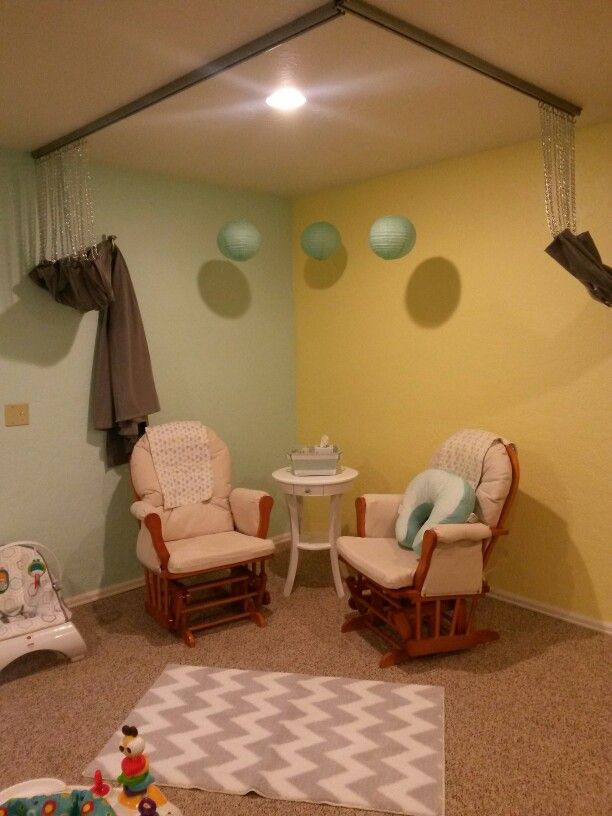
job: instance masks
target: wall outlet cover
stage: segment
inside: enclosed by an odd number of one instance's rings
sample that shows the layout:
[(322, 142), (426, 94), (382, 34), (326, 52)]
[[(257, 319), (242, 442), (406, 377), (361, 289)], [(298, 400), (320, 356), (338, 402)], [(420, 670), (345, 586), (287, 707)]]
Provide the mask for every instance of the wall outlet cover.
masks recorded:
[(5, 418), (5, 426), (11, 427), (14, 426), (18, 426), (29, 425), (29, 404), (25, 403), (20, 404), (8, 404), (4, 406)]

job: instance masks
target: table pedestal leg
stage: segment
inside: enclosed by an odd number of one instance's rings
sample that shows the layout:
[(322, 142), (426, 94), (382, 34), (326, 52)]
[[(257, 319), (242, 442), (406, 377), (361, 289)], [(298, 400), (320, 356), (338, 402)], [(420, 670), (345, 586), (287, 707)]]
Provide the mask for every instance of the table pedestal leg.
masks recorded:
[(336, 541), (340, 533), (341, 511), (341, 506), (342, 494), (335, 494), (330, 497), (329, 533), (328, 538), (330, 546), (330, 554), (331, 564), (334, 582), (337, 594), (341, 599), (344, 595), (344, 590), (338, 560)]
[(291, 593), (296, 574), (298, 563), (298, 546), (300, 534), (300, 509), (297, 496), (291, 494), (286, 494), (286, 498), (290, 520), (291, 532), (291, 549), (289, 566), (283, 594), (287, 597)]

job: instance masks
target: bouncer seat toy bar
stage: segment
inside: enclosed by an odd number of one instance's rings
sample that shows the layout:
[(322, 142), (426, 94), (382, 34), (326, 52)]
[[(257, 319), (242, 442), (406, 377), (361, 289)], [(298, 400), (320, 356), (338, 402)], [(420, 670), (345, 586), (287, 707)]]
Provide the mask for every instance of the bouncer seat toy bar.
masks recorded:
[(44, 650), (59, 651), (74, 661), (84, 657), (86, 646), (79, 632), (71, 621), (71, 614), (61, 598), (61, 567), (57, 558), (51, 550), (38, 542), (28, 541), (18, 541), (0, 546), (0, 671), (16, 659), (29, 651)]

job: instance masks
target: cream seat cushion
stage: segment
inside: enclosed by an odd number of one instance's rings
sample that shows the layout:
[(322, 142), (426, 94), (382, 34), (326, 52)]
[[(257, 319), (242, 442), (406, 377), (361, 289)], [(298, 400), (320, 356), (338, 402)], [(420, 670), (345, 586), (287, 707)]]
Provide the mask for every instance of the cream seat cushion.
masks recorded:
[(418, 555), (412, 550), (407, 550), (399, 546), (395, 538), (366, 538), (343, 536), (337, 539), (338, 553), (352, 566), (383, 587), (391, 589), (398, 589), (412, 586), (414, 577), (418, 562)]
[[(168, 570), (172, 573), (182, 573), (206, 570), (257, 559), (273, 554), (274, 546), (271, 540), (250, 536), (234, 531), (228, 531), (165, 542), (170, 555)], [(152, 571), (159, 572), (160, 568), (158, 559), (152, 544), (151, 537), (143, 524), (137, 543), (137, 556), (140, 562)]]

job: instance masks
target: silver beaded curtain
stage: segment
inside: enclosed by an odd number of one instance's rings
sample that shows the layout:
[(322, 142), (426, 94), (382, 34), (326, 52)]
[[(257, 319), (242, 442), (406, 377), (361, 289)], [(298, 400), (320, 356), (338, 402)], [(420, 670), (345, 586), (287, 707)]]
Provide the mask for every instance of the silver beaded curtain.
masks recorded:
[(544, 164), (545, 193), (546, 213), (551, 237), (554, 238), (565, 229), (569, 229), (572, 233), (576, 233), (575, 195), (575, 117), (557, 109), (547, 103), (539, 102), (542, 147)]
[(106, 431), (106, 459), (109, 466), (127, 463), (134, 444), (144, 431), (149, 415), (160, 410), (143, 323), (127, 265), (112, 235), (96, 243), (91, 186), (85, 141), (77, 141), (36, 161), (36, 171), (40, 261), (30, 272), (30, 278), (38, 286), (47, 290), (56, 301), (82, 312), (96, 310), (100, 312), (95, 350), (92, 395), (92, 413), (94, 428)]
[(96, 241), (91, 186), (87, 155), (87, 144), (85, 140), (80, 140), (36, 160), (37, 202), (39, 230), (39, 257), (41, 261), (50, 260), (55, 261), (67, 257), (77, 258), (86, 256), (88, 252), (95, 251)]
[(607, 306), (612, 306), (612, 269), (603, 262), (592, 237), (588, 231), (577, 234), (575, 191), (575, 117), (544, 102), (539, 102), (544, 172), (546, 214), (552, 241), (545, 251), (584, 285), (593, 298)]

